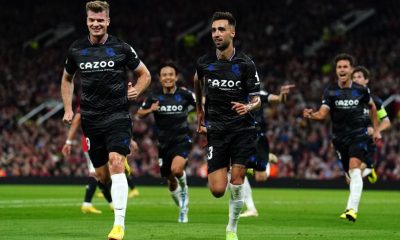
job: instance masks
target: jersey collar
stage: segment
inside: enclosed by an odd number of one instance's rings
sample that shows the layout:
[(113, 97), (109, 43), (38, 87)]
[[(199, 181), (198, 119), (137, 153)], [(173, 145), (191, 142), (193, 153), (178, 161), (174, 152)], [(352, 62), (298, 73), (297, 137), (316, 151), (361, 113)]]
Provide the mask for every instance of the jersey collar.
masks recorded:
[[(228, 61), (232, 61), (232, 60), (234, 57), (236, 53), (235, 47), (234, 49), (233, 47), (233, 52), (232, 56), (228, 59)], [(222, 60), (220, 59), (219, 59), (217, 54), (216, 53), (216, 57), (218, 60)]]
[(99, 43), (97, 44), (98, 43), (93, 43), (90, 38), (90, 36), (88, 36), (88, 41), (89, 41), (91, 45), (104, 45), (107, 41), (109, 37), (109, 35), (110, 34), (106, 33), (106, 37), (104, 41), (104, 42)]

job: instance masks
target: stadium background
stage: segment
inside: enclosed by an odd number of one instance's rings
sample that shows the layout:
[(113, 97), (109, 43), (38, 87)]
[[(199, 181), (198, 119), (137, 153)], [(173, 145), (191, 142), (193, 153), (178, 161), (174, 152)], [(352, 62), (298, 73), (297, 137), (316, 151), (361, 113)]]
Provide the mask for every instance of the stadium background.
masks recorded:
[[(174, 0), (164, 1), (127, 1), (109, 1), (111, 5), (109, 33), (117, 36), (132, 45), (152, 73), (152, 85), (148, 92), (159, 87), (157, 73), (158, 64), (164, 60), (173, 59), (178, 63), (180, 73), (180, 85), (193, 90), (194, 63), (199, 56), (213, 47), (208, 29), (208, 20), (215, 10), (229, 10), (236, 16), (238, 23), (235, 44), (237, 48), (249, 54), (256, 63), (265, 90), (272, 93), (278, 93), (280, 85), (287, 83), (297, 84), (286, 105), (268, 106), (264, 109), (268, 125), (268, 135), (271, 151), (277, 155), (280, 161), (273, 169), (273, 179), (293, 179), (297, 182), (308, 180), (343, 180), (341, 171), (329, 140), (330, 124), (304, 121), (301, 116), (304, 106), (318, 107), (324, 86), (331, 81), (335, 81), (331, 60), (338, 52), (347, 52), (356, 56), (359, 63), (370, 69), (372, 73), (370, 89), (382, 99), (393, 99), (386, 108), (392, 123), (391, 129), (383, 134), (383, 143), (378, 152), (377, 170), (379, 181), (395, 187), (400, 177), (400, 100), (398, 95), (400, 87), (400, 27), (398, 2), (394, 0), (380, 1), (347, 1), (343, 0), (303, 1), (185, 1)], [(61, 102), (60, 81), (68, 46), (76, 39), (87, 34), (85, 20), (84, 1), (37, 1), (19, 0), (2, 2), (0, 13), (1, 24), (0, 53), (0, 177), (0, 181), (5, 182), (10, 179), (15, 182), (22, 177), (73, 177), (77, 179), (87, 176), (87, 168), (80, 146), (76, 146), (74, 154), (66, 160), (60, 152), (65, 141), (67, 128), (61, 121), (63, 111), (59, 107)], [(141, 152), (129, 161), (135, 168), (134, 174), (140, 179), (146, 179), (153, 183), (160, 183), (154, 122), (151, 117), (141, 120), (135, 118), (135, 113), (146, 94), (131, 106), (135, 134)], [(205, 178), (205, 153), (200, 147), (204, 140), (193, 134), (195, 144), (189, 158), (188, 175), (199, 178)], [(191, 119), (193, 131), (195, 127), (195, 118), (192, 114)], [(27, 114), (35, 108), (37, 112), (28, 118)], [(42, 183), (53, 181), (46, 178), (40, 178)]]

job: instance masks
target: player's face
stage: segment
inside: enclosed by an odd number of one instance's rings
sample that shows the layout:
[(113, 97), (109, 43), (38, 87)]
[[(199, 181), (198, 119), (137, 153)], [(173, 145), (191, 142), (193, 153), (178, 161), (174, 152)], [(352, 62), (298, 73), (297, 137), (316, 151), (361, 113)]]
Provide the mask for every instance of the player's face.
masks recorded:
[(349, 60), (339, 60), (336, 65), (336, 73), (338, 78), (340, 82), (345, 82), (351, 79), (352, 67)]
[(364, 86), (367, 86), (368, 82), (368, 79), (365, 79), (363, 72), (359, 71), (360, 72), (354, 72), (352, 76), (352, 80), (357, 83)]
[(228, 20), (217, 20), (212, 23), (212, 38), (217, 49), (221, 50), (222, 51), (226, 49), (231, 43), (232, 45), (232, 41), (235, 35), (235, 31), (233, 27), (234, 26), (229, 25), (229, 24)]
[(95, 37), (100, 37), (106, 34), (107, 33), (107, 29), (110, 23), (110, 19), (107, 15), (106, 11), (98, 12), (97, 13), (89, 10), (87, 13), (87, 24), (90, 34), (91, 35)]
[(167, 66), (165, 67), (163, 67), (160, 71), (160, 80), (162, 87), (167, 88), (171, 88), (175, 86), (178, 79), (177, 75), (174, 68)]

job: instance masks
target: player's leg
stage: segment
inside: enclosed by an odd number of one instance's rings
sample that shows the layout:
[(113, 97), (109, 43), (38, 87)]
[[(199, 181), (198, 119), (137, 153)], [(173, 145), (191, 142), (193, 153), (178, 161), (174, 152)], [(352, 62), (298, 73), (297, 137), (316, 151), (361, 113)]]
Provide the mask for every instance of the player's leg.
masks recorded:
[(367, 141), (363, 141), (361, 140), (350, 145), (349, 148), (349, 157), (350, 155), (349, 164), (350, 190), (350, 192), (347, 209), (346, 216), (347, 219), (354, 222), (357, 218), (358, 208), (361, 198), (363, 187), (363, 182), (361, 168), (362, 162), (368, 162), (368, 154)]
[(171, 171), (172, 175), (176, 178), (180, 189), (181, 189), (180, 196), (180, 211), (179, 215), (178, 222), (183, 223), (189, 222), (188, 221), (188, 216), (187, 218), (188, 210), (189, 198), (187, 181), (186, 178), (186, 174), (184, 170), (186, 164), (186, 160), (184, 157), (180, 156), (175, 156), (172, 161), (171, 167)]
[(237, 239), (236, 233), (237, 231), (237, 225), (239, 220), (239, 216), (241, 211), (244, 204), (243, 186), (246, 170), (244, 165), (237, 164), (233, 164), (231, 171), (231, 180), (229, 184), (230, 193), (229, 208), (229, 219), (228, 224), (226, 228), (227, 236), (226, 234), (227, 239)]
[(127, 205), (128, 195), (128, 185), (125, 173), (125, 165), (124, 167), (125, 156), (120, 154), (116, 152), (109, 152), (109, 161), (108, 165), (110, 172), (112, 182), (111, 187), (111, 195), (113, 200), (114, 208), (114, 226), (112, 230), (109, 235), (109, 239), (122, 239), (124, 234), (125, 224), (125, 217)]
[(243, 186), (244, 202), (246, 206), (246, 211), (240, 214), (240, 217), (247, 217), (258, 216), (258, 213), (254, 204), (253, 198), (252, 195), (252, 190), (249, 182), (247, 177), (246, 176), (244, 182)]
[(349, 169), (350, 183), (350, 192), (347, 209), (348, 209), (346, 213), (346, 218), (350, 220), (351, 221), (355, 221), (357, 216), (358, 208), (362, 193), (363, 185), (363, 183), (361, 171), (360, 166), (361, 168), (361, 160), (357, 158), (351, 156), (350, 161)]
[(131, 124), (130, 119), (123, 119), (116, 121), (106, 129), (105, 133), (107, 150), (108, 152), (108, 165), (112, 182), (111, 189), (111, 194), (114, 206), (114, 226), (108, 237), (110, 239), (122, 239), (124, 235), (125, 223), (125, 217), (127, 205), (129, 187), (126, 176), (126, 169), (127, 171), (126, 162), (127, 162), (126, 157), (130, 152), (129, 145), (130, 147), (131, 133)]
[(139, 192), (136, 186), (135, 185), (132, 174), (126, 176), (128, 184), (128, 186), (130, 190), (128, 196), (129, 198), (133, 198), (134, 197), (139, 196), (140, 193)]
[(84, 202), (82, 203), (81, 210), (82, 213), (91, 213), (98, 214), (102, 213), (101, 211), (95, 208), (92, 204), (92, 199), (97, 187), (97, 181), (93, 178), (91, 177), (89, 180), (88, 186), (87, 184), (85, 190)]
[(208, 174), (208, 186), (211, 192), (214, 197), (219, 198), (223, 196), (227, 187), (228, 180), (228, 173), (227, 168), (223, 168), (216, 170)]
[(96, 173), (95, 175), (95, 170), (89, 156), (87, 152), (84, 152), (84, 155), (87, 161), (88, 170), (91, 177), (87, 186), (85, 192), (84, 201), (81, 207), (81, 211), (84, 213), (92, 213), (99, 214), (102, 212), (101, 211), (95, 208), (92, 204), (92, 200), (97, 187), (97, 180), (95, 179)]

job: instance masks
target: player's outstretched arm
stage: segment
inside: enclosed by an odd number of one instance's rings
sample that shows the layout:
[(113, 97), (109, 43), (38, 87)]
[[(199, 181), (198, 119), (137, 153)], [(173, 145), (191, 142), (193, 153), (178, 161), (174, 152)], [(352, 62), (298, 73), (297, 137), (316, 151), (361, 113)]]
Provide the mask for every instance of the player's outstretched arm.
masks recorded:
[(137, 111), (137, 116), (138, 114), (139, 118), (143, 118), (150, 114), (151, 113), (158, 110), (159, 105), (159, 101), (156, 102), (151, 104), (150, 108), (146, 109), (142, 107)]
[(378, 115), (377, 113), (376, 106), (373, 101), (370, 101), (369, 105), (370, 107), (370, 117), (373, 124), (374, 130), (373, 134), (373, 138), (374, 142), (376, 142), (380, 141), (382, 137), (380, 132), (379, 125)]
[(150, 84), (151, 80), (151, 76), (150, 73), (147, 68), (143, 63), (139, 63), (141, 64), (136, 68), (134, 72), (137, 77), (137, 82), (134, 87), (133, 85), (132, 87), (132, 83), (128, 83), (128, 99), (131, 100), (135, 100), (138, 96), (144, 92)]
[(73, 77), (74, 76), (69, 74), (64, 70), (61, 81), (61, 93), (64, 106), (64, 110), (65, 112), (63, 118), (63, 122), (69, 124), (73, 123), (72, 122), (73, 116), (74, 114), (72, 108), (72, 100), (74, 88)]
[(303, 110), (303, 117), (306, 118), (314, 120), (323, 120), (327, 117), (329, 112), (329, 108), (322, 105), (317, 112), (313, 112), (315, 111), (313, 109), (309, 109), (307, 108)]
[(76, 134), (80, 126), (81, 122), (81, 115), (80, 113), (76, 113), (73, 119), (67, 135), (67, 139), (62, 149), (62, 152), (65, 157), (69, 156), (71, 152), (72, 145), (73, 145)]
[(271, 94), (269, 95), (268, 100), (269, 103), (284, 103), (287, 101), (287, 97), (290, 92), (290, 89), (296, 86), (293, 84), (287, 84), (289, 85), (285, 85), (281, 86), (280, 90), (280, 94), (279, 95)]

